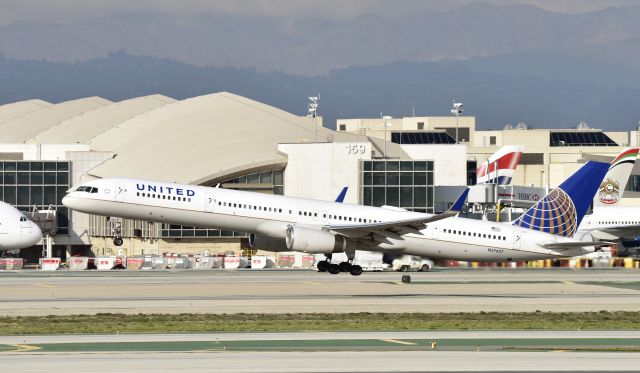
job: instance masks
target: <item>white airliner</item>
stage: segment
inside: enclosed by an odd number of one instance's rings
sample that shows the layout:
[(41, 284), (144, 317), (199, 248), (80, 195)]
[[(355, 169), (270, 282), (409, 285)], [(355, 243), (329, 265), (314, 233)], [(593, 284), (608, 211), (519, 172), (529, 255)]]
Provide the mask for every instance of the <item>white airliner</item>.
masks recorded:
[[(377, 251), (467, 261), (493, 261), (532, 260), (583, 255), (592, 251), (595, 243), (576, 240), (572, 238), (608, 168), (608, 163), (588, 162), (556, 189), (551, 192), (511, 225), (507, 224), (454, 217), (466, 198), (468, 188), (451, 210), (437, 215), (411, 212), (395, 207), (374, 207), (198, 186), (119, 178), (98, 179), (69, 190), (63, 201), (64, 205), (76, 211), (99, 215), (246, 232), (251, 234), (250, 243), (254, 248), (269, 251), (296, 251), (325, 254), (328, 258), (332, 253), (345, 252), (351, 261), (356, 250)], [(319, 270), (334, 273), (344, 271), (358, 276), (363, 270), (358, 266), (346, 262), (336, 265), (322, 260), (318, 265)]]
[(0, 251), (4, 252), (7, 251), (17, 250), (35, 245), (42, 239), (42, 233), (38, 225), (31, 221), (21, 212), (12, 206), (4, 202), (0, 202)]
[(640, 208), (628, 206), (618, 206), (635, 163), (640, 148), (630, 148), (625, 150), (612, 161), (608, 171), (598, 190), (593, 202), (594, 206), (593, 213), (585, 217), (579, 228), (578, 233), (582, 237), (588, 239), (589, 237), (600, 240), (633, 240), (640, 235)]

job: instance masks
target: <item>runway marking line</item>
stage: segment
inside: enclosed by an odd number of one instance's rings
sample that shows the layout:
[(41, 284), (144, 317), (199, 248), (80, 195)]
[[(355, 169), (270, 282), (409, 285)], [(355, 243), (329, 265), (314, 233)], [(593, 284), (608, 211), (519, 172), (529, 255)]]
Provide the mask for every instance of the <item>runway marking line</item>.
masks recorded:
[(42, 349), (41, 347), (23, 344), (14, 344), (10, 345), (13, 346), (17, 349), (16, 350), (10, 352), (29, 352), (38, 350)]
[(382, 339), (382, 341), (390, 343), (393, 343), (405, 345), (416, 345), (417, 343), (405, 341), (398, 340), (392, 339)]

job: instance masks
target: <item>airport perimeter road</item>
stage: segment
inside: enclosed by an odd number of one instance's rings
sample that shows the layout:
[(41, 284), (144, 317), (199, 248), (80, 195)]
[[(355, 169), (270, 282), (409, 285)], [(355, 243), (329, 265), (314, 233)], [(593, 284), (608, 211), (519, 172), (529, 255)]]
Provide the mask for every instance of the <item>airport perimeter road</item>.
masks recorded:
[(640, 283), (638, 270), (454, 270), (448, 269), (423, 273), (411, 273), (412, 284), (401, 284), (401, 273), (368, 273), (355, 277), (346, 274), (332, 275), (310, 271), (164, 271), (142, 272), (64, 272), (46, 273), (31, 271), (0, 273), (0, 314), (7, 315), (91, 314), (100, 313), (221, 313), (389, 312), (464, 312), (495, 311), (499, 312), (566, 311), (640, 311)]
[[(639, 352), (569, 352), (574, 348), (600, 349), (629, 347), (637, 351), (640, 346), (640, 337), (637, 332), (621, 331), (578, 332), (574, 331), (529, 332), (525, 331), (444, 332), (331, 333), (246, 333), (188, 334), (76, 335), (46, 336), (0, 336), (0, 359), (5, 371), (46, 371), (123, 372), (127, 371), (153, 372), (170, 370), (196, 372), (394, 372), (454, 371), (637, 371), (640, 358)], [(529, 348), (540, 348), (557, 346), (555, 352), (525, 351)], [(436, 351), (430, 348), (431, 339), (439, 342)]]

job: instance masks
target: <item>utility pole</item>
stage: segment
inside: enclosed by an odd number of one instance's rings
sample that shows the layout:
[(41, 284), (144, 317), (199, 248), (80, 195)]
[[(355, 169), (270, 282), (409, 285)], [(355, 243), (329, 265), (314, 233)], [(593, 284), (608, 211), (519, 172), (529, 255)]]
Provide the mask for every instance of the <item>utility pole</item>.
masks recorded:
[(383, 123), (384, 129), (384, 158), (387, 158), (387, 133), (388, 121), (393, 118), (390, 116), (383, 116), (382, 118), (384, 121), (384, 125)]
[(309, 101), (310, 101), (308, 105), (308, 112), (307, 117), (312, 119), (312, 123), (314, 127), (315, 135), (314, 142), (317, 142), (318, 133), (318, 129), (316, 124), (315, 122), (315, 118), (316, 118), (319, 106), (319, 95), (320, 97), (319, 93), (318, 96), (316, 96), (308, 97)]
[(456, 118), (456, 122), (455, 143), (458, 144), (459, 134), (458, 135), (459, 129), (459, 117), (463, 112), (463, 103), (459, 102), (456, 102), (454, 98), (452, 108), (450, 111)]

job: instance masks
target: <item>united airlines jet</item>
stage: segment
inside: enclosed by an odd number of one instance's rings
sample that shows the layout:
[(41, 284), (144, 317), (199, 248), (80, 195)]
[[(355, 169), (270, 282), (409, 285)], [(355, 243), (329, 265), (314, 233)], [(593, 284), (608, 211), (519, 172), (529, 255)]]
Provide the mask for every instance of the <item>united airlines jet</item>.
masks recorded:
[(0, 202), (0, 252), (17, 250), (35, 245), (42, 239), (42, 233), (38, 225), (31, 221), (21, 212), (12, 206), (4, 202)]
[(318, 270), (332, 273), (349, 272), (353, 275), (361, 274), (362, 268), (351, 264), (356, 250), (378, 251), (465, 261), (496, 261), (529, 260), (576, 256), (593, 251), (594, 242), (577, 240), (572, 238), (608, 168), (608, 163), (588, 162), (556, 189), (552, 191), (512, 224), (497, 223), (456, 217), (468, 190), (462, 196), (451, 211), (440, 214), (425, 214), (388, 206), (374, 207), (198, 186), (119, 178), (98, 179), (69, 190), (63, 201), (64, 205), (76, 211), (99, 215), (246, 232), (250, 233), (250, 243), (254, 248), (267, 251), (296, 251), (325, 254), (329, 259), (332, 253), (345, 252), (350, 261), (338, 265), (322, 260), (318, 265)]

